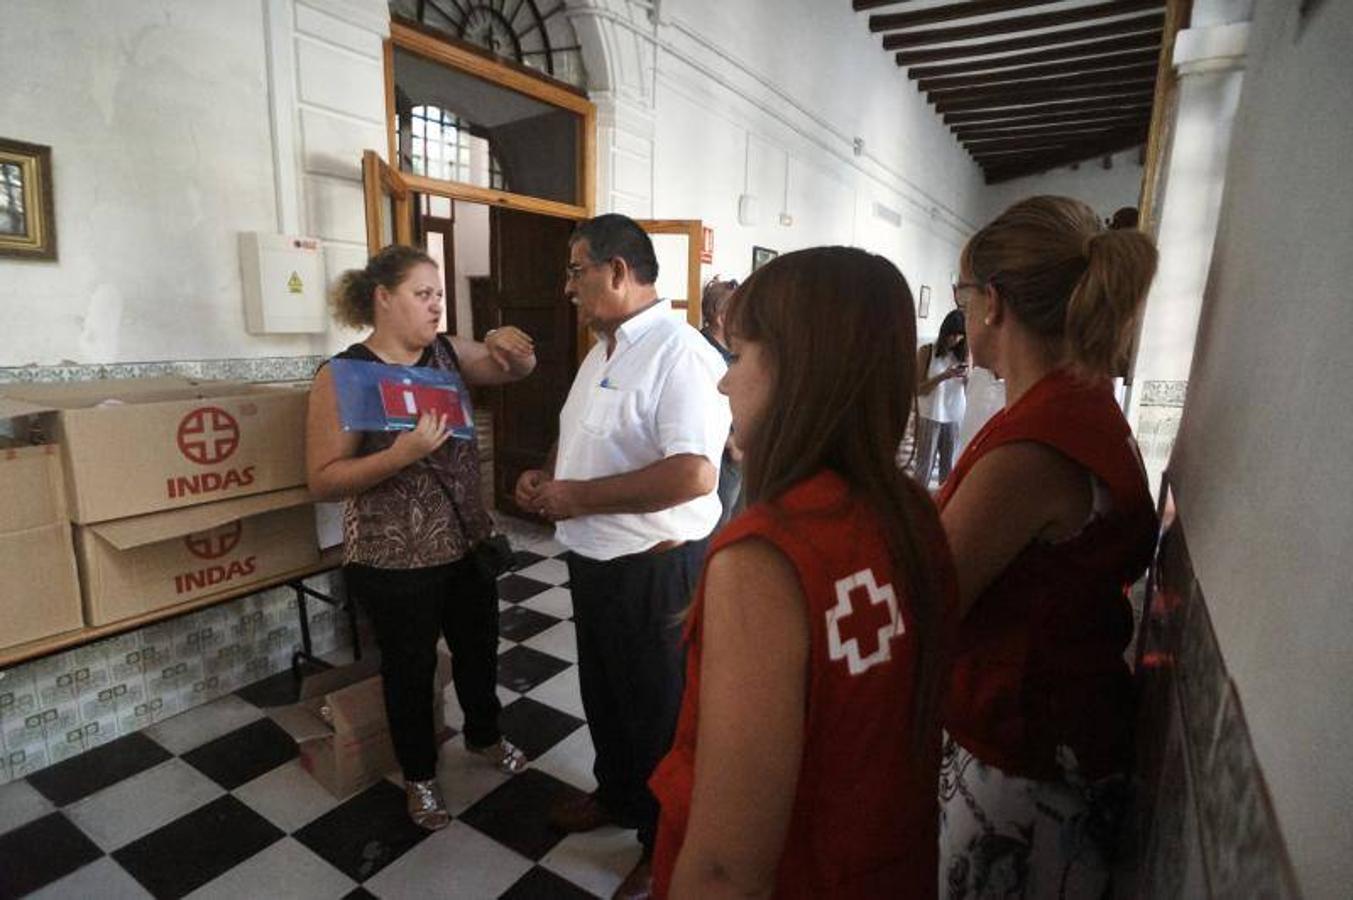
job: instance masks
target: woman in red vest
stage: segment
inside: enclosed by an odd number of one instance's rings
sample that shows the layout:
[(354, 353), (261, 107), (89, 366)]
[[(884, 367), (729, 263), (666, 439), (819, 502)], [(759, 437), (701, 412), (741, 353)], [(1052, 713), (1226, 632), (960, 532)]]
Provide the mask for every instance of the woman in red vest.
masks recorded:
[(687, 623), (687, 682), (674, 745), (649, 782), (662, 806), (654, 863), (654, 886), (657, 896), (934, 897), (937, 874), (938, 697), (955, 584), (935, 511), (922, 490), (894, 462), (916, 385), (914, 311), (907, 283), (891, 262), (860, 250), (826, 246), (787, 254), (757, 271), (732, 297), (726, 320), (734, 357), (719, 388), (730, 398), (735, 439), (743, 452), (748, 509), (716, 536)]
[(967, 323), (974, 364), (994, 371), (1006, 381), (1006, 404), (972, 440), (937, 499), (958, 572), (961, 616), (944, 719), (946, 733), (941, 784), (941, 892), (950, 897), (1102, 897), (1107, 890), (1131, 749), (1134, 712), (1130, 673), (1122, 657), (1134, 625), (1125, 591), (1144, 572), (1153, 551), (1157, 523), (1146, 479), (1128, 424), (1115, 400), (1109, 377), (1122, 367), (1157, 260), (1150, 240), (1136, 231), (1105, 231), (1085, 203), (1046, 195), (1017, 203), (971, 238), (961, 257), (961, 289), (968, 292)]

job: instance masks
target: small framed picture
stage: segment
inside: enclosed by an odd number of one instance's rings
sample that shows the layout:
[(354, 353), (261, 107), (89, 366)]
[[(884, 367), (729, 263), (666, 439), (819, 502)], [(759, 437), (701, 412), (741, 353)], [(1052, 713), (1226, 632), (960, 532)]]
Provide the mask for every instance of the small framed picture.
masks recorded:
[(918, 318), (927, 318), (929, 313), (930, 306), (931, 290), (928, 285), (921, 285), (919, 289), (919, 296), (917, 308), (917, 312)]
[(755, 271), (768, 262), (778, 256), (778, 251), (763, 247), (753, 246), (752, 271)]
[(50, 147), (0, 138), (0, 256), (52, 260), (57, 258)]

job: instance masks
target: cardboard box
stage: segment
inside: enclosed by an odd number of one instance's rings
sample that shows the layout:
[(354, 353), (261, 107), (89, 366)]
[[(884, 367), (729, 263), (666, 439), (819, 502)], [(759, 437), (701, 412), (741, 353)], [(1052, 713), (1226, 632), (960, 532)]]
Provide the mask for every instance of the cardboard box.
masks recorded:
[(0, 648), (17, 645), (81, 627), (79, 589), (58, 448), (52, 445), (26, 446), (0, 440), (0, 536)]
[[(332, 794), (342, 799), (399, 769), (387, 723), (377, 654), (370, 654), (354, 665), (328, 670), (304, 679), (298, 704), (268, 711), (270, 716), (296, 739), (302, 767)], [(434, 699), (434, 726), (439, 744), (451, 736), (444, 719), (444, 692), (451, 679), (450, 657), (439, 652)]]
[(304, 388), (225, 382), (200, 382), (180, 377), (97, 381), (58, 385), (7, 385), (0, 389), (0, 415), (31, 415), (51, 411), (51, 439), (61, 447), (71, 519), (83, 525), (287, 488), (305, 484), (304, 439), (307, 393)]
[(102, 625), (224, 591), (246, 593), (248, 587), (319, 561), (314, 513), (307, 488), (292, 489), (78, 527), (75, 534), (87, 624)]

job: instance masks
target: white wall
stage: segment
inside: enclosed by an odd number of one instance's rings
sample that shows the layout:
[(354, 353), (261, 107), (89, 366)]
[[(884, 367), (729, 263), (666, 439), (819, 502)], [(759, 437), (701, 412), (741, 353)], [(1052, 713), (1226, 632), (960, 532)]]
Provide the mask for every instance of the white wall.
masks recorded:
[[(600, 108), (599, 207), (642, 217), (701, 219), (715, 231), (713, 263), (704, 267), (704, 276), (749, 274), (753, 245), (784, 252), (823, 243), (856, 244), (889, 257), (903, 270), (916, 294), (924, 283), (932, 290), (930, 316), (918, 324), (923, 335), (933, 335), (952, 301), (948, 283), (964, 239), (980, 224), (985, 206), (980, 172), (867, 27), (867, 15), (850, 13), (849, 6), (797, 0), (769, 4), (715, 0), (663, 0), (656, 24), (643, 5), (619, 0), (569, 0), (570, 16), (585, 43), (608, 47), (607, 58), (588, 57), (589, 82)], [(738, 223), (738, 197), (745, 192), (757, 197), (759, 222), (747, 227)], [(875, 203), (901, 215), (900, 226), (874, 216)], [(853, 152), (856, 136), (865, 141), (862, 155)], [(780, 225), (781, 211), (792, 216), (792, 225)]]
[(1075, 168), (1066, 167), (989, 186), (985, 191), (987, 218), (993, 218), (1013, 203), (1026, 197), (1043, 194), (1067, 196), (1083, 201), (1098, 213), (1101, 220), (1109, 219), (1118, 208), (1138, 205), (1144, 167), (1140, 164), (1141, 152), (1139, 148), (1111, 155), (1112, 168), (1104, 169), (1101, 157), (1085, 161)]
[(1353, 4), (1325, 1), (1301, 23), (1296, 4), (1257, 3), (1249, 56), (1183, 420), (1171, 467), (1195, 570), (1207, 598), (1225, 662), (1238, 687), (1249, 729), (1304, 892), (1309, 897), (1346, 896), (1353, 870), (1345, 823), (1353, 806), (1353, 772), (1346, 759), (1353, 742), (1353, 707), (1346, 698), (1353, 678), (1353, 567), (1353, 469), (1347, 462), (1353, 434), (1342, 370), (1353, 331), (1348, 285), (1353, 282), (1353, 185), (1346, 172), (1353, 150), (1353, 122), (1348, 105)]
[(0, 366), (302, 355), (324, 352), (348, 336), (250, 336), (244, 330), (238, 243), (239, 231), (297, 229), (325, 239), (331, 269), (365, 260), (359, 162), (362, 147), (384, 148), (380, 30), (389, 24), (380, 0), (341, 0), (313, 8), (287, 0), (142, 0), (112, 4), (98, 0), (7, 0), (0, 47), (0, 135), (52, 146), (60, 261), (53, 263), (0, 259), (0, 306), (20, 311), (0, 333)]

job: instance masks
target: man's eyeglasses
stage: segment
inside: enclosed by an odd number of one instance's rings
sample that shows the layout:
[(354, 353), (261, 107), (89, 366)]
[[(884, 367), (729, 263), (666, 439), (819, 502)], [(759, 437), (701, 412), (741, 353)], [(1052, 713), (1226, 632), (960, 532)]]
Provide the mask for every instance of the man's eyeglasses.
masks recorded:
[(719, 286), (731, 291), (737, 289), (739, 285), (738, 279), (733, 277), (725, 277), (721, 275), (715, 275), (705, 284), (704, 289), (707, 290), (712, 287)]
[(588, 269), (600, 267), (609, 264), (610, 259), (588, 263), (569, 263), (565, 268), (565, 277), (566, 283), (574, 280), (580, 277)]

